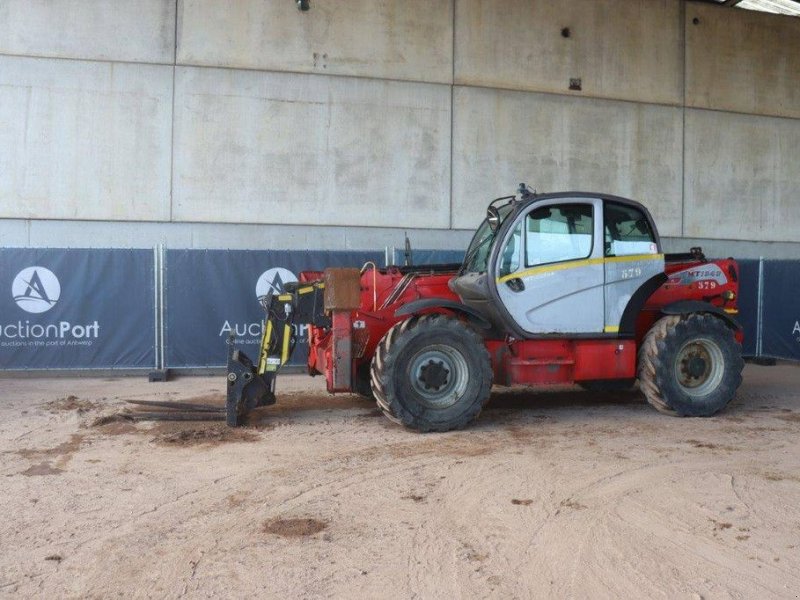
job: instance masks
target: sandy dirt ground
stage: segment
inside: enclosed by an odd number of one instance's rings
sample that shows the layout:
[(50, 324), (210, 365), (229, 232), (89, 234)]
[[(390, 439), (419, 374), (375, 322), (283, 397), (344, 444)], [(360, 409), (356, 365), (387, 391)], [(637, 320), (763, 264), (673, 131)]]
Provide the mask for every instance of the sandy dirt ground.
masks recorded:
[(549, 392), (497, 391), (477, 423), (464, 432), (421, 435), (401, 429), (381, 416), (370, 401), (354, 396), (327, 396), (321, 380), (288, 375), (279, 381), (279, 405), (258, 410), (248, 428), (233, 431), (215, 423), (132, 423), (101, 418), (121, 412), (125, 399), (196, 399), (221, 401), (223, 378), (184, 378), (154, 385), (137, 378), (0, 380), (0, 596), (61, 598), (160, 597), (387, 598), (798, 598), (800, 587), (800, 367), (747, 367), (742, 389), (728, 410), (712, 419), (676, 419), (657, 414), (638, 394), (598, 395), (572, 388)]

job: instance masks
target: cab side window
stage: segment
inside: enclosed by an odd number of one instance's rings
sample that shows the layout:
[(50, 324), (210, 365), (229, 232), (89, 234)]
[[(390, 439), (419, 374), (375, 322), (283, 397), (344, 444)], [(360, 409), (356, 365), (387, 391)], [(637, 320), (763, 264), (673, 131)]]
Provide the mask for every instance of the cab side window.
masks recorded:
[(520, 258), (521, 254), (520, 249), (522, 234), (522, 223), (519, 223), (514, 229), (506, 244), (500, 257), (500, 267), (498, 273), (501, 276), (508, 275), (518, 270), (520, 265)]
[(593, 207), (589, 204), (566, 204), (537, 208), (525, 217), (525, 232), (526, 266), (533, 266), (543, 264), (588, 258), (592, 253), (593, 230)]
[(657, 254), (657, 246), (654, 234), (648, 220), (642, 211), (634, 207), (607, 201), (604, 205), (604, 256), (625, 256), (641, 254)]

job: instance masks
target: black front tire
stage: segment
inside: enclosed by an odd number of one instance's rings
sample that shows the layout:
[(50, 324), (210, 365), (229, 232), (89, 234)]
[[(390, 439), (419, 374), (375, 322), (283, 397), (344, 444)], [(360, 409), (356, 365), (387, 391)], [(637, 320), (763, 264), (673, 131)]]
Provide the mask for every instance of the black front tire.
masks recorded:
[(741, 374), (744, 364), (741, 353), (741, 346), (735, 339), (733, 331), (719, 318), (705, 312), (679, 316), (666, 316), (657, 321), (645, 337), (639, 352), (639, 385), (648, 402), (661, 412), (675, 416), (710, 416), (722, 410), (733, 398), (742, 380)]
[(372, 390), (378, 405), (387, 417), (407, 427), (421, 432), (436, 431), (440, 432), (463, 428), (477, 417), (489, 397), (492, 379), (490, 357), (479, 335), (459, 320), (436, 314), (413, 317), (393, 326), (380, 342), (373, 357), (371, 368)]

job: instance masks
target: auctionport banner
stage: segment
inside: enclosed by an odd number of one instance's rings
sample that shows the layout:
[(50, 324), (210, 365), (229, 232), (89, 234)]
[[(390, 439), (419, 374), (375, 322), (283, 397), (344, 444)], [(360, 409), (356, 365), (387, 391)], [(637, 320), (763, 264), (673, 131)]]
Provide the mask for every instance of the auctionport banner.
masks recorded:
[(154, 267), (153, 252), (149, 250), (103, 249), (0, 249), (0, 369), (92, 369), (153, 367), (154, 362)]
[[(237, 346), (255, 360), (260, 346), (265, 314), (258, 299), (271, 291), (281, 293), (285, 283), (297, 281), (300, 271), (321, 270), (327, 267), (359, 267), (371, 260), (380, 266), (384, 256), (383, 252), (376, 252), (205, 250), (167, 250), (165, 260), (165, 320), (166, 368), (220, 367), (225, 365), (227, 353), (226, 341), (230, 333), (235, 333)], [(308, 326), (295, 326), (297, 344), (290, 364), (299, 365), (305, 364), (307, 352)]]
[(764, 262), (763, 278), (762, 317), (762, 342), (760, 354), (766, 357), (781, 358), (800, 361), (800, 305), (797, 300), (797, 292), (800, 279), (800, 261), (776, 260)]

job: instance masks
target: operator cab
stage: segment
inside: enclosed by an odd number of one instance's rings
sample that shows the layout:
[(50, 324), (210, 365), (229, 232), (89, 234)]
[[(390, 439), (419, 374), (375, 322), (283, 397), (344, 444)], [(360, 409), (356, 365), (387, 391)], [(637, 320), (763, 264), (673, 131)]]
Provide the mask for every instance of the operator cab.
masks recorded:
[[(450, 286), (463, 303), (480, 312), (497, 330), (521, 339), (564, 334), (584, 337), (633, 336), (636, 315), (647, 298), (664, 280), (664, 260), (658, 235), (651, 216), (645, 207), (634, 201), (609, 195), (575, 192), (536, 195), (520, 185), (520, 198), (508, 197), (497, 199), (489, 207), (487, 217), (478, 229), (467, 251), (459, 276), (450, 281)], [(501, 200), (509, 200), (500, 206), (494, 205)]]

